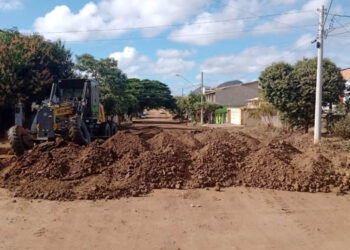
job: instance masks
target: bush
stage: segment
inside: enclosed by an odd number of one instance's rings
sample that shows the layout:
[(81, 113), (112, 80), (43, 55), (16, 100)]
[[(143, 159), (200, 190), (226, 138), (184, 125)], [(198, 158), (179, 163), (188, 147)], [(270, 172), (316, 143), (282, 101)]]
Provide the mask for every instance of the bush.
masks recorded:
[(335, 124), (339, 122), (340, 121), (344, 120), (344, 119), (346, 115), (342, 113), (336, 112), (328, 112), (325, 117), (326, 121), (326, 128), (328, 133), (334, 133), (334, 130)]
[(348, 114), (345, 118), (339, 121), (334, 124), (334, 134), (341, 137), (345, 139), (350, 139), (350, 117)]
[(268, 127), (273, 127), (272, 119), (273, 117), (278, 115), (278, 114), (277, 110), (273, 107), (273, 105), (267, 102), (260, 102), (260, 103), (257, 108), (249, 109), (247, 110), (249, 117), (262, 120)]

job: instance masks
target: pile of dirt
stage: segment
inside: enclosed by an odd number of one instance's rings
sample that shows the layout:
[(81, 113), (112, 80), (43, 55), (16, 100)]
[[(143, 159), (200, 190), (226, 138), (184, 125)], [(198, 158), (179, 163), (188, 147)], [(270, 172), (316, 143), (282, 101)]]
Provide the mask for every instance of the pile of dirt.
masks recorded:
[(267, 143), (258, 140), (242, 132), (223, 130), (166, 130), (148, 131), (121, 131), (107, 141), (97, 140), (85, 148), (62, 141), (51, 142), (39, 145), (19, 158), (0, 171), (0, 186), (12, 190), (15, 196), (56, 200), (91, 199), (110, 199), (124, 197), (144, 195), (157, 188), (174, 188), (181, 189), (240, 185), (296, 191), (321, 192), (327, 192), (334, 187), (338, 187), (343, 191), (349, 189), (349, 177), (343, 172), (338, 171), (330, 159), (318, 152), (302, 150), (294, 146), (284, 138), (277, 137)]

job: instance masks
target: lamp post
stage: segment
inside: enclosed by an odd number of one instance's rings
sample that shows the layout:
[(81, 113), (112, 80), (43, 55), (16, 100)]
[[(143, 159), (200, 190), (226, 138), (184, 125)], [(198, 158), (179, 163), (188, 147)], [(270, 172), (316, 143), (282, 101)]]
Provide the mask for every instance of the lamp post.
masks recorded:
[[(204, 102), (203, 98), (204, 94), (203, 77), (203, 72), (201, 72), (201, 78), (200, 89), (201, 105), (201, 112), (200, 123), (203, 124), (203, 117), (204, 111), (203, 100)], [(177, 74), (174, 75), (177, 77), (179, 77), (183, 79), (189, 83), (190, 83), (192, 87), (196, 85), (194, 84), (193, 84), (186, 78), (182, 75), (177, 73)], [(183, 95), (183, 87), (182, 89), (182, 97)]]
[[(175, 76), (183, 79), (187, 82), (191, 84), (192, 85), (190, 81), (182, 75), (178, 73), (176, 74), (175, 75)], [(182, 88), (181, 91), (181, 96), (184, 97), (184, 88)]]

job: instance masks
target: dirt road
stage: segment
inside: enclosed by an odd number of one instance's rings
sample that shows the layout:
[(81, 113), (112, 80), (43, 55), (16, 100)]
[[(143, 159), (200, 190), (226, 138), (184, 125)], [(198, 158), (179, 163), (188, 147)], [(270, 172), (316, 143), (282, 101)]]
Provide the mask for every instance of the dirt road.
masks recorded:
[(331, 194), (313, 194), (242, 188), (229, 188), (221, 192), (202, 190), (160, 190), (143, 197), (106, 201), (84, 201), (64, 202), (17, 199), (10, 198), (5, 190), (0, 190), (0, 249), (347, 249), (350, 243), (349, 233), (350, 223), (350, 197)]
[[(350, 195), (338, 196), (334, 193), (302, 193), (240, 187), (226, 188), (219, 192), (210, 189), (172, 190), (167, 189), (155, 190), (145, 196), (107, 200), (89, 201), (79, 200), (63, 202), (59, 201), (35, 200), (20, 198), (13, 198), (13, 193), (0, 188), (0, 249), (198, 249), (347, 249), (350, 243)], [(166, 114), (160, 116), (152, 111), (147, 120), (139, 120), (131, 130), (136, 134), (140, 133), (143, 137), (151, 136), (144, 132), (146, 127), (150, 133), (158, 128), (182, 131), (192, 128), (171, 121)]]

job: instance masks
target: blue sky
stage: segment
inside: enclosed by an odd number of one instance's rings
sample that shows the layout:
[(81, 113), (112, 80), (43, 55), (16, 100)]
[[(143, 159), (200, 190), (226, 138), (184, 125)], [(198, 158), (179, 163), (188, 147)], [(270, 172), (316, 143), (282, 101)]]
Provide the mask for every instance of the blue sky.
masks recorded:
[[(98, 58), (113, 57), (119, 61), (119, 66), (130, 77), (156, 79), (168, 84), (175, 95), (180, 94), (183, 87), (186, 93), (194, 88), (192, 84), (200, 83), (199, 75), (203, 70), (205, 85), (213, 87), (224, 81), (238, 79), (244, 81), (256, 80), (265, 66), (277, 61), (295, 62), (304, 57), (314, 57), (317, 52), (315, 46), (310, 42), (317, 38), (318, 8), (322, 3), (328, 8), (330, 0), (224, 0), (220, 1), (200, 0), (109, 0), (82, 1), (54, 0), (0, 0), (0, 29), (16, 27), (23, 33), (37, 32), (51, 40), (62, 39), (75, 56), (88, 52)], [(333, 0), (326, 27), (332, 24), (335, 29), (330, 32), (325, 44), (325, 56), (330, 58), (341, 68), (350, 67), (350, 60), (344, 52), (350, 43), (350, 18), (338, 16), (332, 14), (350, 15), (350, 8), (345, 0)], [(175, 75), (180, 73), (186, 80)]]

